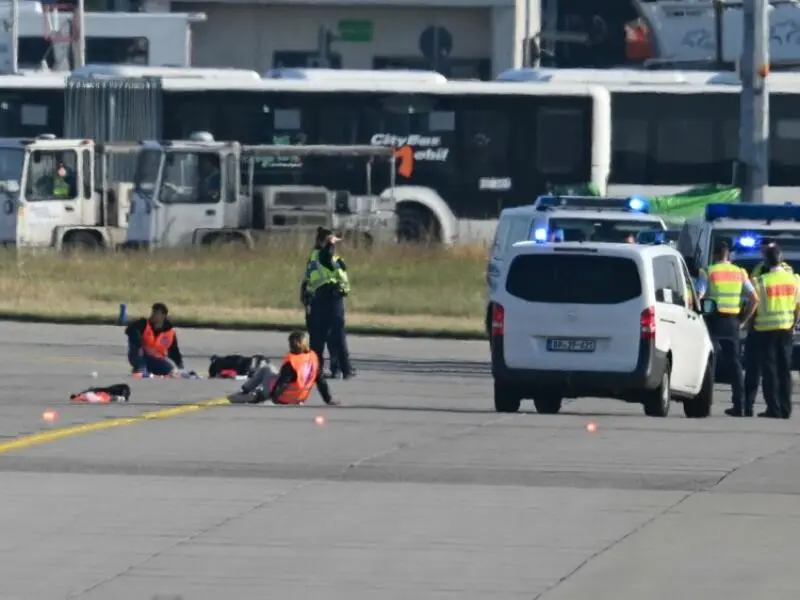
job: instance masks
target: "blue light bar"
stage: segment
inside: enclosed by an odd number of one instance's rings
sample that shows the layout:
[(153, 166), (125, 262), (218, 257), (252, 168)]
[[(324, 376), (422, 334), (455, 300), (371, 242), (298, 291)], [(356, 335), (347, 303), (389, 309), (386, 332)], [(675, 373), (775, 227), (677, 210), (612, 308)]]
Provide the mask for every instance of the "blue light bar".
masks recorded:
[(786, 204), (782, 205), (762, 204), (732, 204), (706, 204), (705, 221), (713, 221), (724, 218), (730, 219), (768, 221), (800, 221), (800, 205)]
[(538, 242), (543, 242), (547, 241), (547, 232), (548, 234), (547, 228), (536, 228), (534, 232), (534, 240)]
[(734, 242), (734, 246), (744, 249), (753, 249), (757, 247), (758, 241), (758, 237), (751, 235), (744, 235), (737, 238)]
[(600, 210), (615, 210), (628, 212), (649, 213), (649, 202), (646, 197), (639, 195), (628, 197), (604, 197), (582, 196), (539, 196), (534, 205), (535, 209), (541, 211), (558, 208), (571, 209)]

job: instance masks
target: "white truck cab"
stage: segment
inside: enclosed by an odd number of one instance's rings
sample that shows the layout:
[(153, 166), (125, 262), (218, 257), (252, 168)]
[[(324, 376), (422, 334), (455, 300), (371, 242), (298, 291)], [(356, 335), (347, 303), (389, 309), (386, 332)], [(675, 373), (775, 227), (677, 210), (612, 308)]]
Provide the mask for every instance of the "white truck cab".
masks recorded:
[(112, 247), (122, 239), (127, 211), (127, 196), (122, 188), (111, 192), (104, 183), (99, 190), (95, 187), (97, 147), (92, 140), (78, 139), (59, 139), (52, 135), (44, 135), (34, 139), (0, 139), (0, 243), (7, 246), (99, 249)]
[[(660, 217), (649, 214), (649, 203), (646, 198), (635, 196), (625, 198), (568, 196), (540, 196), (533, 205), (505, 209), (501, 212), (491, 248), (486, 273), (487, 295), (491, 294), (498, 282), (498, 277), (507, 252), (516, 242), (529, 240), (539, 243), (559, 241), (621, 242), (629, 235), (637, 236), (646, 231), (666, 231), (667, 227)], [(486, 325), (488, 333), (491, 307), (487, 302)]]
[(394, 196), (354, 196), (345, 191), (307, 185), (254, 185), (255, 161), (287, 164), (318, 156), (361, 157), (367, 159), (367, 189), (370, 189), (372, 159), (395, 160), (393, 149), (369, 146), (249, 146), (229, 141), (215, 141), (209, 133), (197, 132), (188, 141), (142, 141), (134, 180), (125, 245), (131, 247), (166, 248), (234, 244), (251, 247), (262, 233), (295, 233), (314, 230), (319, 226), (331, 227), (366, 241), (397, 240)]

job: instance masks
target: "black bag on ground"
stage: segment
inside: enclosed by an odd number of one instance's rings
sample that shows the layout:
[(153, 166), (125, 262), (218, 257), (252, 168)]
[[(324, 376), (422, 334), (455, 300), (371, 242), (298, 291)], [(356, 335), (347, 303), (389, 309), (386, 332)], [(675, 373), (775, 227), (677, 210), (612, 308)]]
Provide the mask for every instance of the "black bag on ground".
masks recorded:
[(251, 377), (262, 363), (268, 360), (264, 355), (243, 356), (245, 355), (229, 355), (223, 356), (213, 355), (210, 360), (209, 371), (208, 369), (209, 378), (231, 378), (235, 376), (240, 376)]

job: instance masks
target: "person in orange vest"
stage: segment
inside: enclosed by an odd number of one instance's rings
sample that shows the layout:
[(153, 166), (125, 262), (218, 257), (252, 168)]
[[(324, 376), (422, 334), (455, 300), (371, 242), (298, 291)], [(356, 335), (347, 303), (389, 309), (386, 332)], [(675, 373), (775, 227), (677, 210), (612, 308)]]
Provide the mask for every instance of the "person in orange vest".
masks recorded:
[(339, 405), (332, 397), (328, 384), (320, 368), (319, 359), (316, 353), (310, 349), (308, 333), (296, 330), (289, 335), (289, 351), (283, 359), (281, 366), (277, 368), (268, 361), (264, 361), (252, 377), (243, 384), (239, 392), (228, 397), (230, 402), (236, 404), (255, 404), (268, 402), (278, 405), (295, 405), (304, 404), (310, 395), (312, 389), (316, 386), (325, 403), (329, 405)]
[(163, 303), (158, 302), (152, 305), (150, 317), (138, 319), (127, 326), (125, 332), (128, 338), (128, 359), (135, 377), (141, 377), (149, 375), (164, 376), (179, 376), (184, 367), (182, 355), (179, 346), (175, 329), (167, 317), (169, 308)]

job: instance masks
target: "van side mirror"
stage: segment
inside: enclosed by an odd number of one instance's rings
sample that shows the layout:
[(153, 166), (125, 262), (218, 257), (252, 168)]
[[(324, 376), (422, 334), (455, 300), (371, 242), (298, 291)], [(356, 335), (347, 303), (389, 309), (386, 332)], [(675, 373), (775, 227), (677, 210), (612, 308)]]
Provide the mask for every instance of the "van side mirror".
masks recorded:
[(701, 313), (704, 315), (709, 315), (715, 313), (717, 310), (717, 304), (715, 300), (711, 299), (703, 299), (701, 302)]

